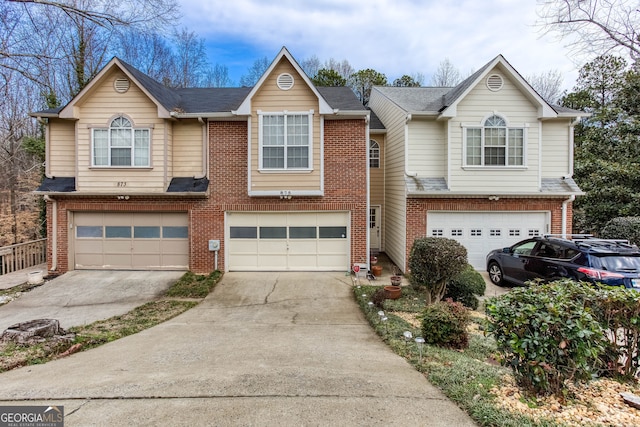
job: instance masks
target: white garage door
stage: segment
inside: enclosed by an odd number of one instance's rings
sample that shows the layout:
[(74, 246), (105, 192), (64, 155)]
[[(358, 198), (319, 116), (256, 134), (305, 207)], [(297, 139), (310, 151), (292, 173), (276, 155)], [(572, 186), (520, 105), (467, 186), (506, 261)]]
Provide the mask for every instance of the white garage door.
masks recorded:
[(427, 213), (427, 236), (447, 237), (458, 241), (467, 248), (469, 263), (478, 270), (486, 270), (486, 256), (491, 250), (509, 246), (528, 237), (548, 233), (549, 212), (448, 212), (438, 211)]
[(97, 212), (75, 212), (74, 217), (74, 263), (76, 269), (187, 270), (189, 263), (188, 217), (186, 213), (119, 213)]
[(285, 213), (240, 213), (228, 212), (227, 217), (227, 229), (226, 234), (228, 263), (230, 271), (334, 271), (347, 270), (350, 263), (350, 241), (348, 229), (349, 219), (349, 212), (325, 212), (311, 213), (307, 212)]

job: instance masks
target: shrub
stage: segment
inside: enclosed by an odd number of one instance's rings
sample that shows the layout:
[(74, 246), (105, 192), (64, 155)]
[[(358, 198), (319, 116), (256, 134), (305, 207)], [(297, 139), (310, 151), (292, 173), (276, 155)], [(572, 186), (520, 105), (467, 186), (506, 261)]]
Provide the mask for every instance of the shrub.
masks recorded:
[(385, 292), (383, 288), (379, 288), (371, 295), (371, 300), (376, 307), (380, 309), (384, 309), (384, 305), (386, 298)]
[(504, 364), (512, 368), (518, 384), (527, 391), (537, 394), (545, 394), (552, 393), (562, 397), (566, 392), (565, 381), (589, 380), (597, 372), (606, 342), (603, 329), (594, 315), (590, 307), (597, 298), (597, 292), (590, 284), (563, 280), (542, 285), (514, 289), (507, 294), (488, 299), (485, 304), (485, 310), (489, 318), (487, 331), (495, 337), (498, 350), (502, 355)]
[(452, 279), (464, 269), (467, 264), (467, 253), (466, 248), (456, 241), (448, 238), (424, 237), (414, 241), (409, 257), (410, 283), (415, 289), (422, 289), (426, 291), (426, 305), (441, 301), (445, 293), (447, 281)]
[(618, 217), (610, 220), (601, 231), (601, 237), (609, 239), (626, 239), (635, 244), (640, 244), (640, 217)]
[(447, 282), (444, 298), (450, 298), (454, 301), (461, 302), (464, 306), (473, 310), (478, 309), (479, 301), (476, 295), (480, 296), (484, 295), (486, 288), (486, 284), (483, 278), (471, 265), (467, 265), (464, 270), (452, 279)]
[(422, 328), (423, 335), (426, 343), (446, 348), (461, 349), (467, 348), (469, 343), (469, 336), (466, 328), (470, 321), (469, 310), (460, 303), (449, 299), (428, 305), (423, 313)]
[(633, 379), (640, 368), (640, 354), (638, 353), (640, 337), (640, 293), (635, 290), (618, 287), (602, 287), (598, 293), (596, 301), (593, 305), (595, 314), (604, 330), (608, 341), (605, 352), (601, 355), (602, 369), (601, 375), (612, 376), (621, 376), (627, 379)]

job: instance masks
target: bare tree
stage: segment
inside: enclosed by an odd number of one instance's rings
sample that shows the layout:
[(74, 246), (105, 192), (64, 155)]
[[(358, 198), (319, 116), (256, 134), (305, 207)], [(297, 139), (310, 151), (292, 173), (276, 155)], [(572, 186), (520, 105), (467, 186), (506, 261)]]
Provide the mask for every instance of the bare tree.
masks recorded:
[(336, 71), (342, 78), (349, 79), (350, 76), (355, 73), (355, 69), (351, 65), (348, 60), (344, 59), (341, 61), (336, 60), (333, 58), (328, 59), (330, 60), (325, 61), (324, 65), (322, 68)]
[(561, 87), (562, 87), (563, 79), (562, 75), (559, 70), (551, 70), (538, 74), (534, 74), (527, 77), (527, 80), (540, 96), (548, 102), (554, 104), (558, 103), (562, 94)]
[(242, 75), (240, 79), (240, 86), (251, 87), (255, 85), (270, 65), (268, 58), (266, 56), (262, 58), (254, 61), (253, 65), (248, 70), (247, 74)]
[(28, 230), (20, 230), (18, 216), (21, 206), (20, 199), (33, 190), (40, 175), (40, 163), (39, 159), (26, 153), (22, 148), (24, 138), (37, 134), (37, 128), (34, 122), (27, 114), (36, 102), (37, 94), (33, 94), (33, 86), (24, 84), (26, 79), (15, 72), (10, 74), (4, 74), (8, 84), (4, 85), (0, 98), (0, 168), (4, 171), (3, 178), (0, 182), (0, 189), (9, 193), (9, 221), (10, 239), (4, 238), (0, 245), (10, 243), (18, 243), (21, 235), (29, 234), (26, 238), (33, 238), (36, 236)]
[(166, 39), (157, 33), (141, 33), (137, 31), (125, 31), (120, 36), (116, 54), (119, 58), (132, 65), (150, 77), (160, 82), (170, 82), (173, 76), (173, 53)]
[(229, 70), (227, 66), (216, 63), (212, 68), (210, 68), (206, 76), (206, 87), (229, 87), (233, 86), (233, 82), (229, 76)]
[(206, 76), (209, 70), (209, 64), (206, 58), (204, 39), (197, 36), (195, 32), (191, 32), (183, 28), (183, 29), (173, 34), (173, 40), (175, 44), (175, 62), (176, 72), (173, 80), (170, 86), (183, 88), (192, 87), (199, 87), (205, 85)]
[(640, 8), (637, 0), (547, 0), (538, 2), (539, 25), (543, 33), (555, 33), (562, 39), (566, 40), (575, 54), (589, 56), (613, 53), (622, 53), (627, 54), (634, 60), (640, 58), (640, 41), (639, 37), (640, 23)]
[(445, 58), (439, 65), (431, 80), (431, 85), (439, 87), (452, 87), (463, 81), (459, 70), (452, 64), (448, 58)]
[(304, 70), (308, 77), (312, 78), (318, 74), (318, 72), (322, 67), (320, 59), (314, 54), (310, 57), (303, 60), (300, 63), (301, 68)]

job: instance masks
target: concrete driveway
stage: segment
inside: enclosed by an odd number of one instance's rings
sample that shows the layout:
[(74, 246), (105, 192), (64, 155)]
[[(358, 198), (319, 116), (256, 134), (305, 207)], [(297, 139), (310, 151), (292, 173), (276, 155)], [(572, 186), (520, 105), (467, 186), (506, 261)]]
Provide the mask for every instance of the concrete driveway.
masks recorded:
[(13, 324), (36, 319), (49, 318), (60, 320), (60, 327), (65, 329), (124, 314), (136, 307), (159, 297), (185, 273), (180, 271), (110, 271), (76, 270), (64, 274), (25, 294), (7, 304), (0, 306), (0, 333)]
[(397, 356), (373, 333), (353, 300), (350, 277), (337, 273), (227, 273), (211, 295), (199, 306), (163, 324), (95, 349), (42, 365), (31, 366), (1, 374), (0, 405), (64, 405), (66, 426), (95, 425), (177, 426), (220, 425), (379, 425), (470, 426), (475, 425), (466, 414), (444, 396), (403, 359)]

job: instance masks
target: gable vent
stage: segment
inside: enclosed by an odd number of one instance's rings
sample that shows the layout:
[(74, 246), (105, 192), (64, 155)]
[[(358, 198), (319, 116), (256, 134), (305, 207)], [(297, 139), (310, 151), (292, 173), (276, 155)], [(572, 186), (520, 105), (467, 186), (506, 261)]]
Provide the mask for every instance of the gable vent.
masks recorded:
[(114, 81), (114, 87), (115, 91), (119, 93), (123, 93), (127, 92), (130, 86), (130, 82), (128, 79), (124, 78), (119, 78)]
[(282, 90), (288, 90), (292, 88), (294, 84), (294, 79), (292, 75), (288, 73), (281, 73), (277, 78), (277, 86)]
[(486, 81), (487, 87), (492, 91), (499, 91), (503, 86), (503, 80), (501, 76), (496, 74), (493, 74), (488, 77)]

